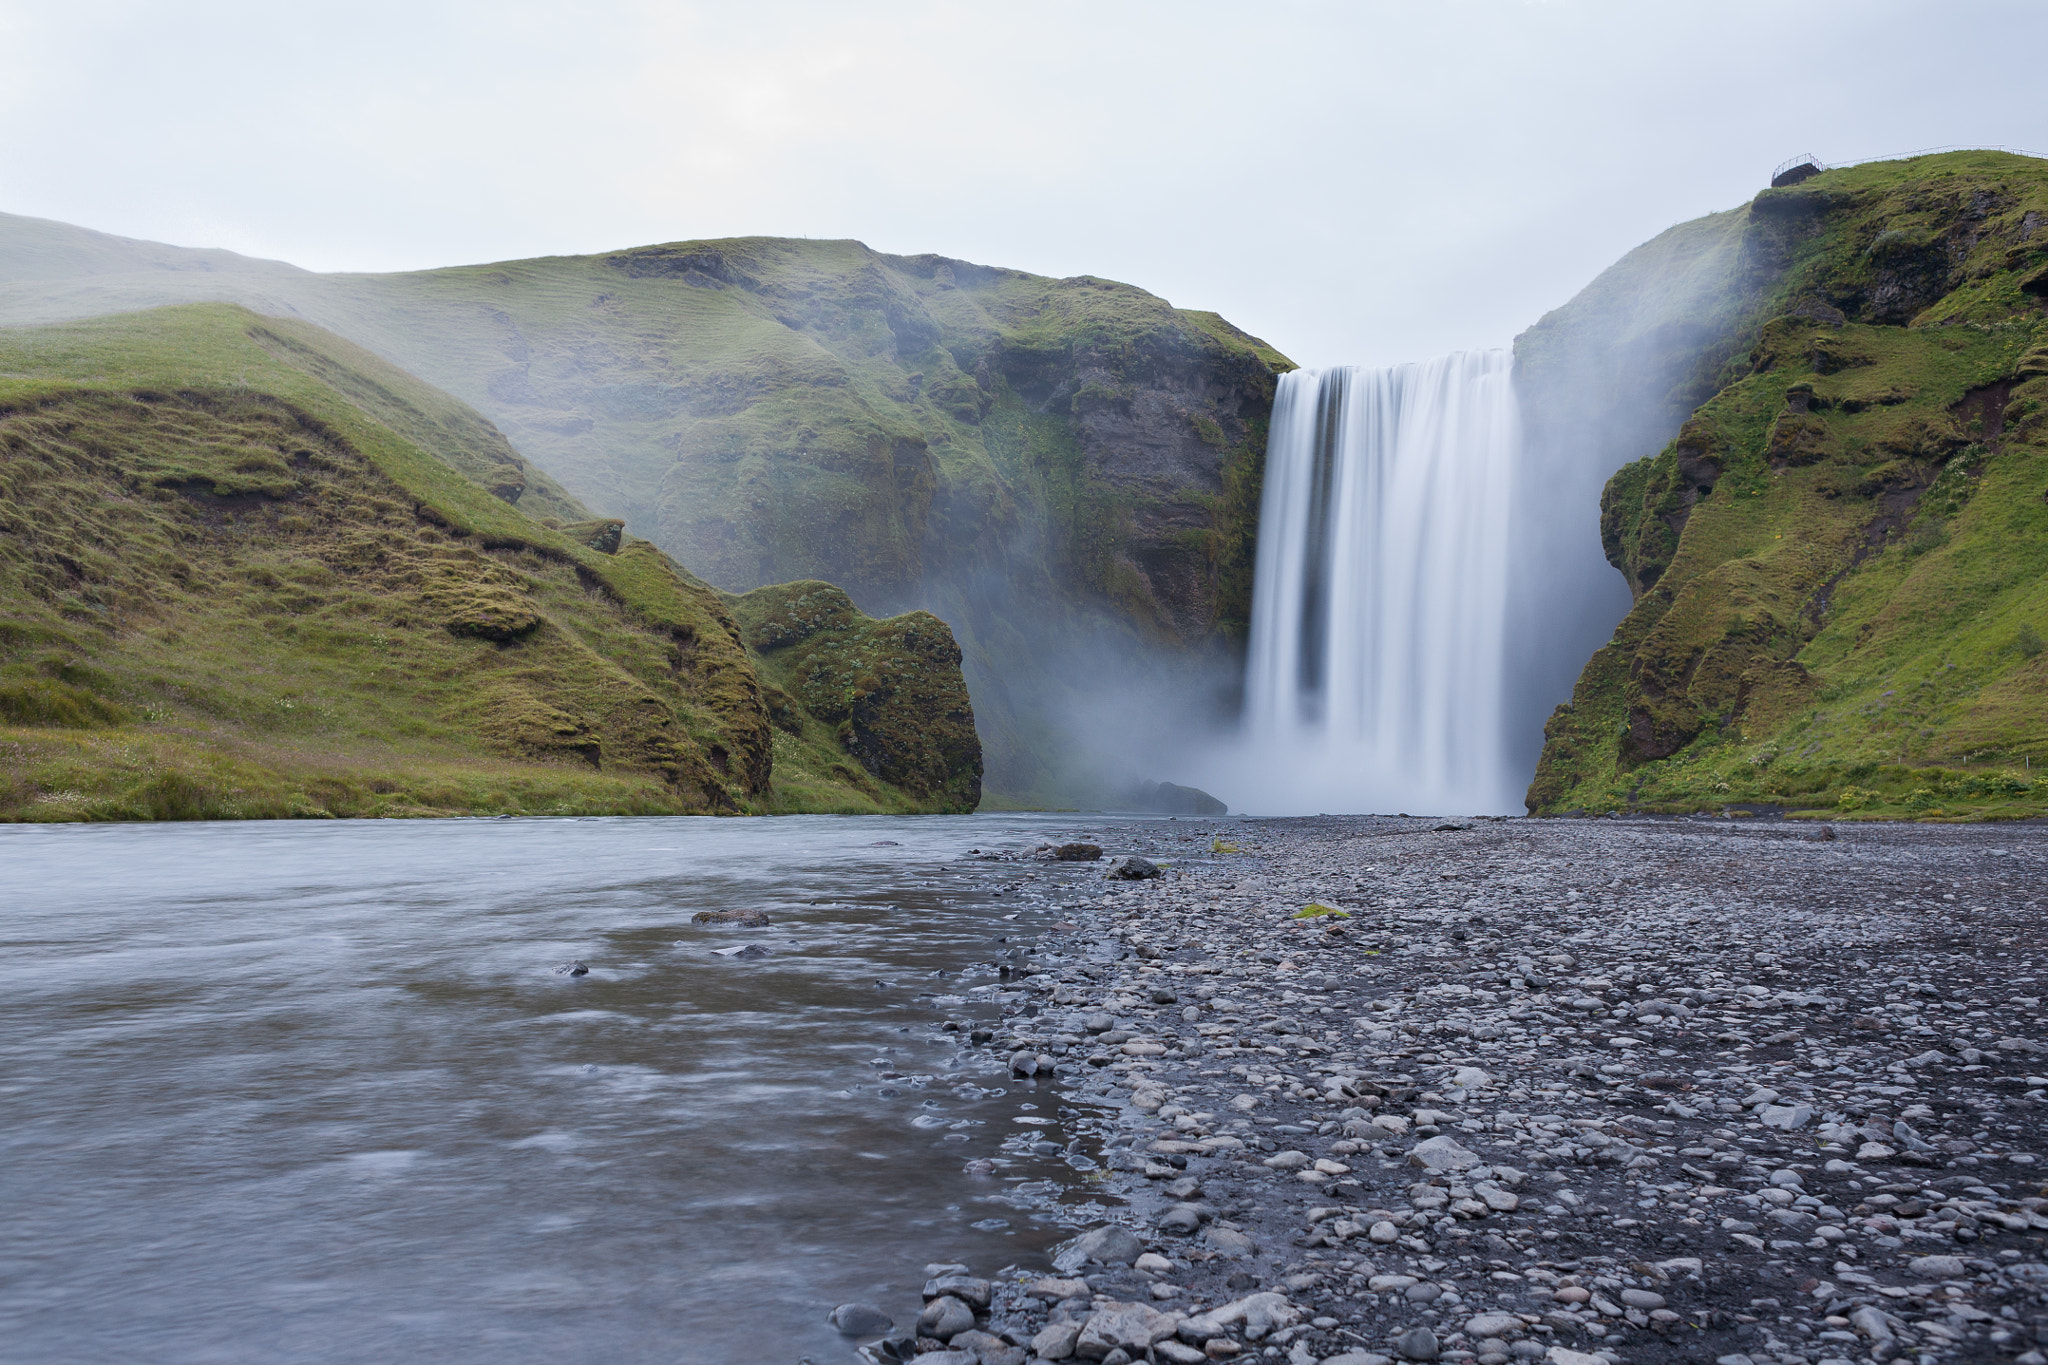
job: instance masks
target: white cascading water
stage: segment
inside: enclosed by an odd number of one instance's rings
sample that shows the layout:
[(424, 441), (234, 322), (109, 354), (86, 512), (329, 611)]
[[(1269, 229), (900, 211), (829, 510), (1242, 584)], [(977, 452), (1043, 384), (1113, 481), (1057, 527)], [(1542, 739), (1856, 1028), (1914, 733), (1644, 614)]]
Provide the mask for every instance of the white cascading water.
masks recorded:
[(1279, 381), (1268, 444), (1246, 681), (1246, 758), (1232, 780), (1239, 807), (1268, 812), (1505, 813), (1521, 809), (1519, 784), (1503, 749), (1504, 626), (1509, 574), (1508, 543), (1519, 430), (1508, 354), (1497, 350), (1459, 353), (1425, 363), (1374, 370), (1348, 367), (1288, 373)]

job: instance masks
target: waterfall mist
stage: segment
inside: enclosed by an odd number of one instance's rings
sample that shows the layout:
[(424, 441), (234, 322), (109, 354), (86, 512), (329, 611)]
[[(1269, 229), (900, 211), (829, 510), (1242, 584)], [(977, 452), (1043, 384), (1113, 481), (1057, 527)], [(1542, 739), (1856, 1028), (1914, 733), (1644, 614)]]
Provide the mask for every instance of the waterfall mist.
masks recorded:
[(1511, 506), (1519, 436), (1509, 353), (1494, 349), (1383, 369), (1339, 368), (1289, 373), (1280, 380), (1269, 437), (1245, 689), (1244, 734), (1205, 774), (1242, 809), (1268, 813), (1357, 812), (1504, 813), (1518, 811), (1527, 774), (1509, 760), (1503, 725)]

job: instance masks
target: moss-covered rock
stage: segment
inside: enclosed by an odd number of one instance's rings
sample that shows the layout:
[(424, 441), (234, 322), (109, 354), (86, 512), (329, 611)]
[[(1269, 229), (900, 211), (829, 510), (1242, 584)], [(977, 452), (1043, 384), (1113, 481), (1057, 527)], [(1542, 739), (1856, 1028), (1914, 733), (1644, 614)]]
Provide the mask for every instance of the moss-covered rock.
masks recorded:
[(1529, 802), (1531, 811), (1708, 808), (1739, 801), (1920, 818), (2026, 812), (2048, 804), (2025, 772), (2048, 753), (2048, 673), (2011, 643), (2048, 620), (2048, 430), (2039, 418), (2048, 390), (2040, 364), (2048, 318), (2021, 283), (2048, 251), (2048, 161), (1966, 152), (1827, 172), (1791, 189), (1765, 191), (1740, 216), (1748, 312), (1723, 314), (1746, 345), (1723, 364), (1720, 389), (1696, 409), (1667, 448), (1616, 473), (1601, 504), (1607, 557), (1628, 581), (1635, 605), (1551, 720)]
[(819, 581), (760, 588), (733, 600), (735, 612), (778, 698), (792, 698), (812, 722), (808, 728), (786, 703), (775, 718), (779, 729), (820, 745), (828, 732), (830, 749), (854, 760), (870, 777), (910, 794), (923, 809), (967, 813), (979, 806), (983, 771), (980, 744), (961, 666), (962, 654), (947, 625), (927, 612), (913, 612), (877, 622), (862, 615), (842, 590)]

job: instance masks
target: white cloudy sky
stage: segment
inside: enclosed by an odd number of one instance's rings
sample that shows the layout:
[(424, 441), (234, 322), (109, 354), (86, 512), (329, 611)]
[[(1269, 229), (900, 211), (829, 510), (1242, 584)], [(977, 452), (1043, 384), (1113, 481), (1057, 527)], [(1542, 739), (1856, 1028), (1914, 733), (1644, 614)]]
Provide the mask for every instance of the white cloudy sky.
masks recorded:
[(1090, 273), (1136, 282), (1185, 306), (1214, 308), (1308, 364), (1384, 362), (1506, 340), (1625, 250), (1674, 222), (1745, 200), (1786, 155), (1849, 159), (1957, 143), (2048, 150), (2041, 54), (2048, 49), (2048, 4), (2035, 0), (1307, 0), (871, 3), (458, 0), (138, 3), (104, 0), (0, 0), (0, 208), (188, 245), (217, 245), (324, 269), (392, 269), (745, 233), (854, 237), (891, 252), (932, 251), (1058, 275)]

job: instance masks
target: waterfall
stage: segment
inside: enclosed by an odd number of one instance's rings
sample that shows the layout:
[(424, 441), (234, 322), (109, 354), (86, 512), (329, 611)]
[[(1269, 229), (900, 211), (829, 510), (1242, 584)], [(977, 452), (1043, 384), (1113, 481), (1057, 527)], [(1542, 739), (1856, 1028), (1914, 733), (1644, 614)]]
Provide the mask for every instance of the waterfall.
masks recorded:
[(1520, 783), (1503, 748), (1504, 627), (1509, 581), (1508, 536), (1518, 428), (1508, 353), (1481, 350), (1393, 368), (1295, 371), (1280, 378), (1268, 443), (1245, 688), (1247, 753), (1239, 766), (1240, 805), (1267, 811), (1490, 813), (1520, 810)]

